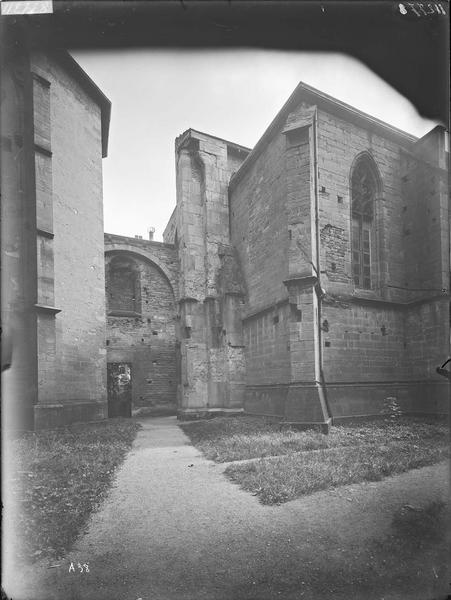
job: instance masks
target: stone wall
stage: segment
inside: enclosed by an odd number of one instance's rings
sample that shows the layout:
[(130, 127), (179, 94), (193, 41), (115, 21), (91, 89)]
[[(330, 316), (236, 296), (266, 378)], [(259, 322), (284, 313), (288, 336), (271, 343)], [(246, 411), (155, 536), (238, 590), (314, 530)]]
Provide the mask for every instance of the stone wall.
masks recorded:
[[(396, 396), (405, 412), (446, 412), (445, 385), (435, 373), (435, 367), (446, 358), (449, 341), (448, 292), (449, 252), (447, 179), (443, 160), (428, 136), (427, 144), (365, 118), (325, 110), (321, 98), (318, 107), (301, 101), (282, 117), (278, 116), (230, 186), (231, 236), (238, 253), (248, 294), (244, 312), (247, 396), (246, 411), (280, 415), (299, 421), (320, 419), (323, 407), (335, 418), (381, 414), (386, 396)], [(378, 184), (372, 227), (371, 268), (371, 289), (357, 289), (352, 278), (351, 245), (351, 173), (358, 159), (363, 156), (373, 162)], [(315, 403), (315, 388), (324, 390), (323, 402)], [(320, 283), (322, 290), (320, 298), (315, 281)], [(406, 166), (406, 156), (410, 156), (411, 166)], [(421, 325), (414, 321), (421, 316)]]
[[(351, 201), (350, 178), (353, 166), (359, 156), (366, 154), (373, 160), (381, 181), (379, 197), (375, 200), (373, 226), (375, 237), (375, 246), (372, 259), (372, 290), (363, 293), (390, 300), (394, 300), (400, 297), (399, 291), (387, 285), (399, 285), (404, 281), (403, 218), (400, 208), (401, 200), (401, 147), (398, 143), (373, 132), (370, 123), (366, 129), (320, 110), (318, 114), (318, 168), (320, 228), (326, 243), (322, 245), (321, 260), (322, 268), (326, 267), (325, 280), (331, 293), (335, 291), (355, 293), (351, 269)], [(410, 146), (410, 139), (406, 138), (404, 146)], [(333, 270), (331, 262), (336, 263)]]
[[(38, 305), (43, 306), (38, 311), (38, 364), (39, 376), (38, 403), (35, 409), (37, 427), (60, 424), (66, 421), (64, 414), (68, 414), (67, 421), (102, 418), (106, 416), (106, 369), (103, 240), (102, 153), (101, 107), (84, 88), (78, 79), (58, 62), (41, 53), (33, 56), (36, 187), (38, 243)], [(58, 312), (54, 314), (47, 307), (56, 307)]]
[(2, 127), (1, 138), (1, 235), (2, 243), (1, 272), (2, 350), (8, 339), (11, 345), (11, 357), (9, 369), (2, 373), (2, 424), (5, 430), (33, 429), (34, 423), (34, 406), (37, 396), (37, 341), (35, 301), (36, 293), (36, 215), (33, 209), (35, 184), (34, 177), (34, 150), (32, 106), (32, 81), (28, 57), (25, 53), (12, 57), (6, 62), (6, 56), (2, 53), (2, 88), (4, 96), (0, 106)]
[(7, 328), (12, 328), (13, 359), (11, 368), (6, 375), (6, 405), (17, 407), (22, 416), (6, 426), (14, 429), (58, 426), (72, 421), (99, 419), (106, 416), (106, 369), (103, 254), (102, 157), (106, 155), (110, 102), (66, 52), (28, 53), (22, 48), (22, 55), (8, 57), (8, 66), (17, 89), (11, 89), (14, 106), (11, 123), (14, 130), (6, 132), (7, 146), (17, 145), (15, 165), (6, 181), (6, 208), (2, 220), (8, 233), (6, 240), (8, 259), (3, 265), (8, 275), (9, 294), (5, 298)]
[(314, 224), (314, 210), (312, 146), (312, 107), (302, 105), (298, 114), (289, 115), (260, 150), (250, 166), (245, 165), (231, 184), (232, 242), (237, 249), (248, 292), (244, 322), (246, 337), (246, 411), (264, 414), (278, 414), (288, 418), (300, 412), (304, 422), (326, 422), (327, 416), (318, 385), (318, 333), (316, 325), (317, 313), (314, 267), (316, 252)]
[[(447, 412), (444, 394), (446, 386), (435, 373), (435, 367), (448, 356), (449, 324), (446, 295), (449, 290), (448, 219), (446, 173), (439, 168), (438, 157), (433, 156), (434, 150), (428, 150), (431, 161), (417, 160), (417, 147), (423, 142), (399, 144), (363, 129), (320, 111), (318, 140), (320, 193), (321, 263), (325, 272), (323, 281), (332, 301), (323, 307), (323, 317), (327, 321), (328, 331), (324, 335), (324, 371), (329, 390), (328, 396), (334, 415), (358, 414), (379, 414), (385, 395), (397, 396), (404, 409), (413, 412)], [(349, 174), (353, 161), (361, 152), (369, 152), (374, 159), (380, 173), (382, 188), (375, 215), (374, 230), (377, 237), (372, 263), (375, 280), (373, 290), (356, 290), (351, 280), (350, 237), (350, 203)], [(345, 302), (352, 295), (351, 304)]]
[(231, 236), (232, 244), (237, 250), (248, 293), (247, 304), (248, 309), (253, 312), (279, 301), (287, 295), (283, 281), (288, 275), (287, 181), (284, 175), (285, 165), (285, 136), (279, 135), (263, 152), (244, 178), (235, 186), (231, 188), (230, 197), (231, 219)]

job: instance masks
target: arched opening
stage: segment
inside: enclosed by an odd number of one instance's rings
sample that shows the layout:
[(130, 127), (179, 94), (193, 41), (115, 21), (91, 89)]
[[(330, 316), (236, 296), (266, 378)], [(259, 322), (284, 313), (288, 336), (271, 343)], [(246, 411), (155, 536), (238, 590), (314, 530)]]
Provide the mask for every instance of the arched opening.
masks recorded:
[(375, 203), (380, 191), (380, 181), (376, 165), (371, 156), (366, 153), (357, 159), (352, 170), (351, 179), (351, 209), (352, 229), (351, 233), (352, 245), (352, 276), (355, 287), (363, 289), (370, 289), (374, 287), (375, 239), (374, 225), (375, 215)]
[(128, 256), (114, 256), (108, 264), (106, 276), (107, 292), (107, 311), (109, 315), (129, 313), (137, 314), (141, 313), (141, 290), (139, 269), (134, 259)]

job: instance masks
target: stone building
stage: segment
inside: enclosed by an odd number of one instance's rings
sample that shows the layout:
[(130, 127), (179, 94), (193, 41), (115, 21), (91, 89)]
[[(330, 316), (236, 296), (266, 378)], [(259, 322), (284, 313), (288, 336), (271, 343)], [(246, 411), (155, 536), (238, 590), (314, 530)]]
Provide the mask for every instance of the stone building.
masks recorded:
[(105, 329), (105, 296), (102, 185), (102, 158), (107, 154), (110, 102), (67, 52), (27, 52), (24, 48), (3, 58), (2, 70), (1, 137), (2, 231), (2, 325), (3, 341), (10, 339), (12, 348), (11, 367), (2, 373), (2, 419), (5, 428), (18, 429), (59, 425), (70, 422), (105, 418), (107, 414)]
[(164, 242), (103, 233), (101, 162), (107, 151), (110, 102), (66, 52), (33, 53), (14, 56), (3, 68), (7, 99), (2, 101), (2, 134), (3, 256), (2, 317), (13, 339), (13, 361), (3, 378), (6, 415), (12, 427), (42, 427), (144, 411), (152, 413), (171, 412), (184, 419), (243, 413), (277, 416), (287, 422), (324, 427), (347, 418), (382, 414), (388, 398), (395, 398), (403, 412), (419, 414), (448, 413), (448, 384), (434, 372), (449, 353), (449, 281), (450, 265), (447, 131), (438, 126), (420, 140), (307, 86), (301, 82), (253, 149), (190, 129), (176, 139), (177, 204), (163, 235)]
[[(448, 386), (434, 371), (449, 353), (449, 275), (448, 152), (446, 131), (438, 126), (420, 140), (301, 83), (252, 150), (190, 128), (176, 140), (177, 205), (164, 234), (164, 244), (114, 236), (116, 252), (147, 258), (158, 268), (157, 256), (167, 251), (177, 269), (163, 277), (136, 293), (160, 294), (170, 281), (175, 304), (165, 313), (176, 325), (165, 329), (168, 336), (175, 334), (177, 350), (173, 355), (180, 366), (177, 388), (177, 413), (182, 419), (241, 412), (278, 416), (289, 422), (324, 426), (351, 417), (382, 414), (388, 398), (395, 398), (404, 413), (441, 414), (448, 412)], [(147, 397), (152, 398), (152, 346), (159, 350), (145, 322), (144, 310), (134, 324), (109, 320), (109, 336), (146, 354)], [(111, 265), (112, 236), (106, 236), (107, 264)], [(145, 381), (136, 377), (139, 390), (146, 388)]]

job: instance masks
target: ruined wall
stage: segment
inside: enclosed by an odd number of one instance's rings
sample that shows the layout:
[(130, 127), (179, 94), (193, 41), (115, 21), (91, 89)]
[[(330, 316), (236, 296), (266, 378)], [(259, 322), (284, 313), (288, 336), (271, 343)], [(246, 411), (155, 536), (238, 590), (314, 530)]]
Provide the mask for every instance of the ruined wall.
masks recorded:
[(178, 297), (178, 291), (179, 271), (177, 249), (171, 244), (113, 234), (104, 233), (104, 246), (105, 252), (122, 251), (141, 257), (155, 264), (158, 269), (162, 272), (169, 282), (177, 301)]
[[(176, 353), (176, 307), (173, 289), (168, 277), (149, 257), (154, 257), (165, 269), (168, 274), (173, 267), (176, 258), (173, 247), (155, 242), (140, 241), (135, 243), (133, 239), (116, 236), (106, 235), (106, 249), (116, 247), (105, 254), (106, 275), (107, 333), (107, 359), (109, 363), (126, 362), (132, 364), (132, 409), (146, 408), (152, 411), (164, 409), (172, 410), (175, 414), (177, 386), (179, 375)], [(134, 305), (135, 314), (126, 314), (127, 310), (114, 310), (119, 306), (127, 308), (116, 303), (112, 306), (112, 293), (111, 266), (117, 257), (127, 258), (134, 267), (137, 281), (136, 294), (140, 301)]]
[(193, 418), (215, 412), (236, 412), (242, 410), (244, 386), (244, 359), (241, 323), (239, 319), (244, 292), (238, 263), (229, 239), (229, 215), (228, 182), (231, 174), (249, 153), (247, 149), (193, 130), (189, 130), (176, 140), (177, 190), (177, 217), (176, 224), (180, 270), (179, 293), (181, 372), (178, 415), (182, 418)]

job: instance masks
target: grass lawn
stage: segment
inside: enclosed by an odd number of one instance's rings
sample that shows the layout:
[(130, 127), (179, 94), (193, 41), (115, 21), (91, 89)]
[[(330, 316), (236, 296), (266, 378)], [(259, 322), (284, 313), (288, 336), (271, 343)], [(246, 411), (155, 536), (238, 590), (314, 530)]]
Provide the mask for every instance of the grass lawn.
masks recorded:
[(116, 418), (96, 423), (76, 425), (63, 429), (26, 434), (13, 442), (12, 455), (13, 465), (9, 466), (11, 477), (7, 484), (12, 492), (16, 542), (15, 547), (11, 548), (18, 560), (31, 561), (46, 557), (58, 557), (68, 549), (87, 523), (89, 516), (103, 498), (110, 485), (117, 467), (121, 464), (135, 437), (140, 425), (133, 420)]
[(405, 418), (375, 421), (371, 423), (333, 427), (329, 436), (313, 431), (279, 430), (279, 424), (273, 420), (254, 417), (237, 417), (192, 423), (181, 426), (194, 445), (202, 451), (207, 458), (220, 462), (248, 460), (249, 462), (229, 465), (224, 473), (266, 504), (276, 504), (324, 489), (364, 481), (375, 481), (389, 475), (436, 463), (448, 456), (449, 439), (448, 428), (444, 423), (423, 421)]

